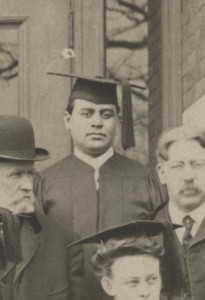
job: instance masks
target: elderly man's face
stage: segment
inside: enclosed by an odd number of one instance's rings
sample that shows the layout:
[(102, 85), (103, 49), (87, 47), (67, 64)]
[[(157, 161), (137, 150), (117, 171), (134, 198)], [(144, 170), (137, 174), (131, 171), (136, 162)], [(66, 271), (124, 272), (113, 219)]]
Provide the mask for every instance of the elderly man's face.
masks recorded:
[(197, 142), (193, 140), (184, 140), (172, 144), (168, 150), (168, 160), (158, 164), (157, 168), (158, 174), (160, 178), (161, 183), (167, 185), (170, 201), (174, 201), (175, 205), (185, 212), (189, 212), (195, 209), (201, 205), (205, 200), (205, 149)]
[(111, 268), (112, 270), (111, 278), (106, 278), (102, 279), (102, 285), (107, 293), (111, 296), (113, 296), (115, 300), (135, 300), (140, 299), (159, 300), (160, 296), (161, 286), (160, 263), (158, 259), (154, 257), (147, 255), (135, 255), (131, 256), (127, 256), (116, 258)]
[(0, 207), (6, 208), (14, 213), (25, 213), (32, 212), (34, 209), (33, 205), (34, 201), (33, 188), (34, 162), (9, 161), (9, 160), (5, 161), (1, 160), (0, 163)]
[(74, 105), (72, 114), (70, 116), (66, 111), (65, 119), (64, 119), (66, 127), (71, 130), (71, 133), (75, 147), (82, 152), (91, 156), (98, 156), (105, 152), (112, 144), (114, 138), (117, 121), (117, 114), (115, 105), (109, 104), (97, 104), (87, 101), (80, 99), (76, 99)]

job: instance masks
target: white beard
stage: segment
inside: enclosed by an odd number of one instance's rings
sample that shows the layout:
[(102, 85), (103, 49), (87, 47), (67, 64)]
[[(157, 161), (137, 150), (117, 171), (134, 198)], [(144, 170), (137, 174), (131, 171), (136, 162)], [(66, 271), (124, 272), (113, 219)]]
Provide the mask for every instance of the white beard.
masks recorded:
[(34, 202), (35, 198), (34, 197), (33, 192), (31, 192), (25, 196), (26, 195), (20, 195), (19, 197), (15, 196), (15, 199), (14, 199), (5, 193), (1, 190), (0, 193), (0, 207), (5, 208), (12, 212), (13, 214), (24, 213), (30, 213), (34, 211)]

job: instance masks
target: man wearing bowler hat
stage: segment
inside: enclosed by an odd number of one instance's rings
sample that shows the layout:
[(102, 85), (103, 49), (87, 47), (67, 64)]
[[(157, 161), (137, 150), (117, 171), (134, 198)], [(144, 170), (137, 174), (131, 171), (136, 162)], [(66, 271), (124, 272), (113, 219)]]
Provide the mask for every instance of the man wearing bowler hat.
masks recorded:
[(34, 162), (46, 159), (49, 155), (47, 151), (39, 148), (35, 148), (33, 128), (29, 121), (21, 117), (16, 116), (2, 115), (0, 118), (0, 300), (32, 300), (59, 299), (63, 300), (72, 299), (77, 300), (82, 299), (86, 299), (86, 293), (84, 287), (83, 255), (81, 247), (71, 252), (66, 246), (69, 242), (74, 242), (76, 238), (75, 234), (68, 230), (65, 234), (62, 229), (58, 228), (54, 221), (47, 216), (34, 212), (33, 178), (34, 174)]
[[(56, 74), (59, 75), (77, 78), (70, 95), (64, 118), (65, 127), (71, 132), (74, 148), (74, 152), (41, 173), (42, 178), (36, 181), (37, 199), (37, 208), (43, 210), (47, 214), (54, 216), (66, 228), (72, 228), (83, 237), (137, 218), (142, 218), (147, 212), (152, 211), (155, 206), (162, 202), (159, 187), (153, 178), (146, 179), (146, 169), (138, 163), (115, 152), (113, 148), (113, 142), (118, 119), (119, 108), (117, 98), (116, 86), (122, 83), (107, 79), (93, 78), (69, 74)], [(128, 86), (123, 84), (124, 104), (125, 110), (122, 111), (122, 117), (127, 126), (126, 132), (123, 123), (123, 148), (133, 146), (132, 123), (131, 111), (127, 104), (131, 101)], [(95, 290), (97, 280), (93, 276), (89, 281), (90, 299), (100, 299), (99, 290)], [(86, 268), (88, 277), (90, 266), (89, 262)], [(87, 250), (86, 262), (90, 261)]]

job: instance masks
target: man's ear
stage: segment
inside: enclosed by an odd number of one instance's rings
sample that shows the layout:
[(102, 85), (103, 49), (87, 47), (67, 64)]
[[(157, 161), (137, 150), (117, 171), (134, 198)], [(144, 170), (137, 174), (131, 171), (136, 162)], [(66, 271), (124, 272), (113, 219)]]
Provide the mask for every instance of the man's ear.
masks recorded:
[(64, 115), (63, 120), (64, 118), (64, 124), (67, 130), (68, 129), (69, 131), (70, 127), (70, 123), (71, 115), (66, 111), (65, 110)]
[(110, 296), (114, 296), (112, 281), (113, 280), (107, 277), (102, 277), (101, 282), (101, 284), (105, 292)]
[(159, 179), (161, 183), (162, 184), (166, 184), (166, 177), (165, 166), (165, 162), (162, 162), (158, 163), (156, 167), (156, 171), (158, 175)]

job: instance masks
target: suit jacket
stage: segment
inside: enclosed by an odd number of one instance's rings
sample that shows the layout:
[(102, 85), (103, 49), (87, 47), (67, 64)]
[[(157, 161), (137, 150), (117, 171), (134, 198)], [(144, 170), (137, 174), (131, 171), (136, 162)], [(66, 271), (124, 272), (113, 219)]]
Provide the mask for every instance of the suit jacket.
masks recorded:
[(86, 293), (84, 284), (83, 251), (79, 246), (68, 250), (66, 245), (76, 240), (76, 235), (68, 230), (65, 236), (50, 219), (49, 217), (38, 214), (38, 220), (41, 226), (41, 231), (36, 233), (27, 219), (23, 220), (20, 233), (21, 237), (21, 248), (23, 260), (16, 265), (10, 262), (6, 264), (5, 268), (0, 270), (0, 299), (5, 300), (44, 300), (48, 299), (53, 300), (67, 300), (71, 299), (75, 300), (86, 299)]
[[(147, 170), (138, 163), (121, 155), (115, 153), (100, 169), (99, 186), (99, 190), (97, 193), (94, 178), (94, 169), (90, 166), (77, 158), (73, 154), (69, 156), (42, 172), (35, 182), (35, 192), (37, 200), (36, 206), (38, 210), (43, 211), (54, 217), (58, 221), (66, 228), (72, 228), (83, 237), (111, 227), (125, 223), (142, 217), (155, 208), (158, 204), (162, 202), (162, 193), (156, 179), (151, 177), (147, 178)], [(85, 246), (86, 273), (88, 278), (88, 285), (91, 292), (89, 299), (101, 299), (102, 292), (97, 280), (93, 275), (91, 270), (90, 259), (94, 249), (90, 246)]]
[[(197, 233), (191, 242), (186, 253), (175, 232), (175, 241), (179, 257), (179, 261), (182, 273), (183, 280), (181, 283), (181, 294), (179, 299), (194, 300), (204, 300), (205, 296), (205, 236), (205, 217)], [(166, 201), (166, 203), (158, 207), (152, 217), (156, 219), (166, 219), (171, 220), (168, 211), (168, 206)]]

